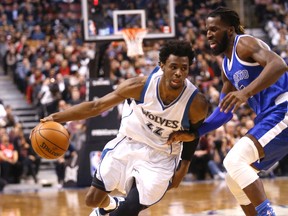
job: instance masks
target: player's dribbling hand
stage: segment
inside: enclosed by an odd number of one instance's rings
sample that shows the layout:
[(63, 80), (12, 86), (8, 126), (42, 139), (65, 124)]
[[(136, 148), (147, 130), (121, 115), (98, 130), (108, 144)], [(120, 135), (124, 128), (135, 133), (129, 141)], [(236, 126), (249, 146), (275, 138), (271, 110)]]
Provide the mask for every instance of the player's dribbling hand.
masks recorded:
[(38, 123), (31, 131), (29, 135), (29, 138), (31, 141), (32, 135), (37, 127), (40, 125)]
[(50, 115), (42, 119), (40, 119), (40, 122), (44, 123), (45, 122), (49, 121), (53, 121), (53, 117)]
[(166, 144), (171, 145), (175, 142), (189, 142), (194, 140), (195, 139), (195, 135), (187, 131), (176, 131), (172, 132), (169, 136), (167, 141)]
[[(40, 123), (43, 123), (49, 121), (53, 121), (53, 120), (52, 116), (48, 116), (42, 119), (40, 119)], [(32, 135), (37, 126), (39, 126), (39, 124), (35, 126), (31, 131), (29, 135), (29, 139), (31, 140)]]

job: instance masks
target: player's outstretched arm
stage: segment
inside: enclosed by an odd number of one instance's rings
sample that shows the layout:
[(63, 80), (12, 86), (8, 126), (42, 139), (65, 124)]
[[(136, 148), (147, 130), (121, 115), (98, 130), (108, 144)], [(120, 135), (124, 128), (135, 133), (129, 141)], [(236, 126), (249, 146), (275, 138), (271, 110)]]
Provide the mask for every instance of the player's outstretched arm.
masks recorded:
[(63, 122), (85, 119), (99, 115), (103, 112), (108, 110), (124, 101), (124, 100), (128, 98), (132, 98), (139, 99), (141, 95), (141, 92), (146, 81), (147, 77), (137, 77), (126, 80), (118, 86), (116, 90), (100, 98), (93, 101), (83, 102), (77, 105), (73, 106), (66, 110), (59, 112), (54, 113), (40, 120), (43, 122), (48, 121), (55, 121), (60, 123)]

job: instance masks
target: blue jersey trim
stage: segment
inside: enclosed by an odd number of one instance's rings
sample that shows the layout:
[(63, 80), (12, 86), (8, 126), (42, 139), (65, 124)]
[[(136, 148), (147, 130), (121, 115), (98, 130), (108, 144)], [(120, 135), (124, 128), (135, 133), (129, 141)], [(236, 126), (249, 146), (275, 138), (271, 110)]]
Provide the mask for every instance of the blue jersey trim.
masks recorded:
[(153, 75), (160, 69), (160, 66), (156, 66), (147, 79), (146, 83), (145, 84), (141, 93), (140, 100), (135, 102), (138, 103), (136, 104), (142, 103), (144, 102), (144, 98), (149, 84)]
[(100, 164), (106, 155), (107, 153), (107, 152), (112, 150), (116, 148), (116, 146), (122, 142), (126, 137), (127, 136), (123, 137), (113, 148), (108, 148), (103, 150), (100, 157), (101, 161)]

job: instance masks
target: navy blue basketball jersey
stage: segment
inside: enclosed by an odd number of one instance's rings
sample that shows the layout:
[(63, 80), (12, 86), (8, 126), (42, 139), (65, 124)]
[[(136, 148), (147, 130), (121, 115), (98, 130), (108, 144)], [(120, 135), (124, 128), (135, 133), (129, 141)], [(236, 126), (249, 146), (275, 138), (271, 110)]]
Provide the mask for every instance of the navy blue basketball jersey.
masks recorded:
[[(238, 42), (241, 37), (253, 37), (249, 35), (237, 35), (235, 38), (232, 54), (231, 61), (225, 56), (222, 65), (223, 70), (226, 76), (230, 82), (234, 85), (237, 90), (241, 90), (247, 86), (257, 78), (264, 68), (256, 62), (252, 63), (246, 62), (240, 59), (237, 54), (236, 49)], [(278, 96), (284, 94), (282, 93), (288, 92), (288, 74), (287, 72), (281, 76), (278, 81), (266, 89), (262, 91), (248, 99), (248, 102), (250, 106), (254, 111), (257, 115), (265, 111), (270, 107), (275, 105), (275, 100), (278, 99)], [(265, 45), (269, 48), (267, 44)]]

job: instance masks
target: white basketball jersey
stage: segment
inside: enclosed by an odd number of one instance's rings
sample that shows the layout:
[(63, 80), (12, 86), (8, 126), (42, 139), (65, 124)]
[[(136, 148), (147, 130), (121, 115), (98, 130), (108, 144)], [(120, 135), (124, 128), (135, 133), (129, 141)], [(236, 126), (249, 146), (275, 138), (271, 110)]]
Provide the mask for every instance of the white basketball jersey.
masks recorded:
[(152, 147), (169, 154), (180, 154), (182, 147), (182, 143), (175, 143), (171, 146), (166, 144), (169, 135), (174, 131), (189, 129), (189, 120), (188, 115), (190, 106), (194, 97), (198, 91), (196, 87), (187, 79), (186, 79), (184, 88), (178, 97), (168, 105), (165, 105), (160, 98), (159, 87), (159, 83), (163, 73), (160, 67), (158, 65), (147, 79), (141, 95), (141, 100), (139, 101), (132, 100), (129, 106), (126, 102), (123, 108), (124, 109), (122, 117), (121, 126), (118, 132), (139, 142), (144, 143)]

